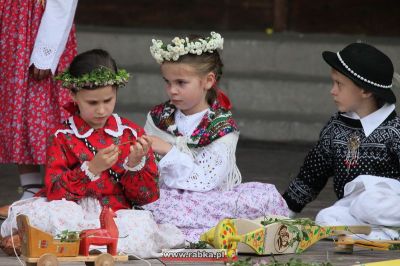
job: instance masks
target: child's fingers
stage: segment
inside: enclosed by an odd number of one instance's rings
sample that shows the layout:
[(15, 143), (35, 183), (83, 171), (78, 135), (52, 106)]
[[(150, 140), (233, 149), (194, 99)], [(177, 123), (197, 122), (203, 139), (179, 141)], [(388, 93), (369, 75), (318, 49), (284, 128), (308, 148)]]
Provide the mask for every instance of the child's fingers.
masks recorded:
[(110, 165), (111, 166), (116, 163), (117, 159), (118, 160), (119, 155), (118, 151), (117, 153), (110, 154), (106, 159), (106, 163)]
[(145, 135), (143, 135), (142, 138), (147, 142), (149, 146), (151, 146), (153, 141), (152, 137)]
[(139, 142), (138, 142), (134, 145), (135, 147), (136, 154), (142, 155), (143, 153), (143, 145)]
[(143, 136), (143, 137), (138, 139), (138, 141), (141, 145), (143, 150), (143, 152), (147, 154), (148, 151), (151, 145), (151, 141)]
[(118, 146), (117, 146), (113, 144), (111, 144), (111, 145), (105, 148), (100, 150), (99, 152), (101, 152), (103, 154), (108, 154), (118, 152)]

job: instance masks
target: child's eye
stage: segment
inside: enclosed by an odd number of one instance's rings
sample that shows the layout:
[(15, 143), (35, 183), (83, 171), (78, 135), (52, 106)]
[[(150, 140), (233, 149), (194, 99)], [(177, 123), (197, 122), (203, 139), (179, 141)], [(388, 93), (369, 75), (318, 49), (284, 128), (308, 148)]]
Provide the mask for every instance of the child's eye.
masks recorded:
[(182, 80), (178, 80), (180, 81), (177, 81), (178, 85), (182, 86), (183, 85), (187, 84), (187, 82)]
[(93, 106), (97, 104), (97, 102), (95, 101), (89, 101), (88, 104)]

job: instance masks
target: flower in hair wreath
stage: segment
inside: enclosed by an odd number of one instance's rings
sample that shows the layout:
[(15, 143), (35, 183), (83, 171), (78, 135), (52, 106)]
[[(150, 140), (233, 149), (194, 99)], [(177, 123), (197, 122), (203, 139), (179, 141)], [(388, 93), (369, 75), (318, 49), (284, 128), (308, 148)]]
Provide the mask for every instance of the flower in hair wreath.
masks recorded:
[(79, 90), (83, 88), (90, 88), (108, 86), (124, 86), (128, 81), (130, 75), (125, 69), (120, 69), (115, 73), (110, 69), (106, 67), (102, 66), (101, 67), (93, 70), (92, 72), (84, 74), (80, 77), (76, 77), (72, 76), (68, 70), (55, 77), (56, 80), (60, 80), (62, 82), (62, 86), (69, 89), (74, 89)]
[(180, 58), (178, 57), (188, 54), (200, 55), (207, 52), (211, 53), (217, 49), (223, 49), (223, 44), (224, 40), (219, 33), (211, 32), (210, 36), (205, 38), (200, 38), (190, 41), (188, 37), (184, 38), (175, 37), (170, 44), (164, 44), (161, 40), (157, 40), (153, 39), (150, 51), (154, 59), (160, 64), (166, 61), (176, 61)]

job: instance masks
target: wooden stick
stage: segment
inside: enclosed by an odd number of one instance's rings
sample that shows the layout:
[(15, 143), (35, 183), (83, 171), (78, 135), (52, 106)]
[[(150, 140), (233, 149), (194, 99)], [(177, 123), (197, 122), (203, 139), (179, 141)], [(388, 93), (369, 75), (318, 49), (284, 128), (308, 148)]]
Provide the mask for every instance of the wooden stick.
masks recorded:
[(126, 141), (128, 142), (124, 142), (117, 145), (119, 146), (131, 143), (133, 144), (136, 142), (132, 141)]

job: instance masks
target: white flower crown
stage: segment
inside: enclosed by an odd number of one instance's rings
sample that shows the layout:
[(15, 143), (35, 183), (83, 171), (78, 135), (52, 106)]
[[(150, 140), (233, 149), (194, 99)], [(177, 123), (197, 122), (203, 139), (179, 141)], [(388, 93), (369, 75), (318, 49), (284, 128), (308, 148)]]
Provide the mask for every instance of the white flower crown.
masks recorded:
[(223, 49), (223, 42), (224, 40), (219, 33), (211, 32), (211, 37), (201, 38), (190, 41), (188, 37), (183, 39), (176, 37), (172, 40), (172, 44), (165, 44), (160, 40), (152, 39), (152, 46), (150, 46), (150, 51), (154, 59), (160, 64), (164, 61), (178, 60), (180, 56), (188, 54), (192, 54), (199, 55), (206, 52), (212, 53), (215, 49)]

